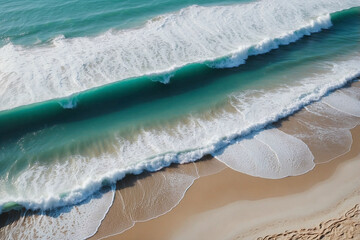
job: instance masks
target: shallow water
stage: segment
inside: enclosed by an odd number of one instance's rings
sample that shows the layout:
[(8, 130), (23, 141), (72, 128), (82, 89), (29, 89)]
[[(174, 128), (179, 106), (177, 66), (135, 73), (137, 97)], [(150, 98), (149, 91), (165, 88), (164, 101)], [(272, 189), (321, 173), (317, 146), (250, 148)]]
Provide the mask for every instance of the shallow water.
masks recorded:
[[(347, 88), (325, 97), (320, 103), (306, 106), (359, 76), (360, 50), (360, 7), (348, 8), (360, 5), (358, 1), (286, 1), (282, 2), (264, 1), (248, 3), (231, 1), (225, 2), (147, 2), (136, 6), (129, 2), (103, 4), (91, 2), (86, 9), (79, 1), (69, 1), (56, 5), (45, 2), (18, 4), (14, 1), (5, 3), (2, 34), (3, 44), (0, 50), (0, 202), (3, 212), (21, 205), (28, 209), (43, 209), (78, 204), (92, 197), (101, 187), (113, 184), (129, 173), (138, 174), (144, 170), (156, 171), (173, 163), (184, 163), (197, 160), (207, 154), (219, 155), (220, 151), (227, 156), (221, 160), (234, 169), (253, 175), (272, 178), (301, 174), (311, 169), (314, 162), (324, 162), (347, 151), (351, 142), (350, 129), (357, 124), (359, 105), (358, 92)], [(304, 108), (297, 120), (300, 128), (283, 126), (282, 133), (267, 129), (269, 125)], [(282, 142), (293, 143), (294, 149), (283, 156), (271, 156), (271, 151), (282, 151), (273, 139), (281, 136)], [(281, 171), (269, 162), (284, 161), (289, 165)], [(255, 140), (238, 142), (244, 137), (260, 131)], [(255, 144), (264, 150), (259, 156), (252, 155)], [(324, 149), (333, 149), (327, 156), (319, 154)], [(235, 156), (241, 153), (252, 157), (240, 159)], [(346, 119), (340, 129), (337, 119)], [(47, 13), (32, 18), (39, 10)]]

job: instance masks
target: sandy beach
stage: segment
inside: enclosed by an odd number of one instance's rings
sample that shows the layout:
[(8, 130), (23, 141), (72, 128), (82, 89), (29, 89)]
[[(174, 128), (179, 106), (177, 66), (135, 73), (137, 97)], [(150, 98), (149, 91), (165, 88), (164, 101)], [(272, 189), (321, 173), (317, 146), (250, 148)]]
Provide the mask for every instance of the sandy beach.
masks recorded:
[[(282, 236), (286, 239), (289, 235), (276, 235), (290, 231), (295, 231), (303, 229), (309, 229), (314, 239), (320, 238), (322, 230), (314, 230), (319, 224), (339, 219), (348, 212), (347, 216), (351, 215), (350, 226), (355, 226), (357, 230), (350, 234), (357, 238), (359, 223), (358, 210), (354, 209), (360, 198), (358, 171), (360, 164), (360, 127), (356, 127), (352, 132), (354, 141), (350, 151), (346, 154), (328, 163), (316, 165), (315, 169), (304, 175), (276, 180), (261, 179), (236, 172), (228, 168), (217, 174), (201, 177), (191, 186), (178, 206), (168, 213), (150, 221), (136, 223), (134, 227), (119, 235), (115, 235), (107, 239), (255, 239), (261, 237), (269, 239)], [(99, 233), (106, 230), (106, 221), (118, 222), (118, 219), (105, 219)], [(326, 229), (333, 228), (331, 224)], [(111, 208), (108, 216), (111, 216)]]
[[(150, 173), (141, 178), (127, 180), (128, 184), (118, 187), (113, 205), (101, 225), (98, 232), (91, 239), (105, 238), (110, 239), (256, 239), (292, 239), (303, 238), (319, 239), (324, 237), (328, 239), (335, 237), (339, 239), (359, 238), (359, 227), (360, 179), (357, 174), (360, 164), (360, 126), (351, 129), (352, 142), (350, 149), (341, 143), (325, 151), (317, 144), (306, 142), (314, 155), (316, 164), (314, 169), (303, 175), (276, 179), (267, 179), (250, 176), (233, 170), (214, 158), (209, 157), (199, 162), (175, 166), (156, 173)], [(176, 196), (173, 201), (167, 201), (166, 197), (175, 195), (166, 189), (162, 194), (156, 196), (152, 193), (158, 188), (170, 188), (158, 183), (159, 175), (166, 180), (166, 174), (180, 173), (189, 177), (187, 184), (182, 185), (183, 189), (177, 189), (186, 192), (185, 196)], [(298, 131), (305, 132), (304, 127), (299, 127), (299, 119), (306, 119), (308, 114), (303, 110), (291, 117), (282, 121), (277, 124), (278, 129), (293, 135)], [(326, 126), (337, 122), (341, 125), (340, 120), (332, 116), (330, 120), (312, 118), (312, 122), (320, 122)], [(137, 200), (145, 197), (157, 199), (139, 208), (145, 202)], [(128, 214), (132, 207), (141, 209), (135, 214)], [(149, 213), (144, 215), (144, 210), (147, 206), (152, 209)], [(348, 131), (341, 128), (336, 134)], [(355, 82), (351, 87), (359, 87), (359, 83)], [(130, 210), (125, 208), (130, 204)], [(330, 142), (327, 146), (332, 146)]]
[[(217, 159), (209, 155), (198, 161), (181, 165), (175, 164), (156, 172), (148, 172), (137, 175), (130, 175), (117, 183), (114, 199), (108, 212), (104, 200), (92, 211), (92, 215), (96, 211), (105, 215), (96, 233), (90, 239), (243, 239), (359, 239), (359, 229), (360, 180), (358, 173), (360, 162), (360, 129), (358, 117), (325, 106), (327, 101), (332, 101), (331, 97), (338, 93), (348, 93), (349, 88), (357, 90), (360, 86), (358, 81), (317, 102), (310, 105), (295, 114), (276, 123), (272, 127), (262, 131), (278, 132), (299, 138), (309, 147), (316, 163), (314, 168), (309, 169), (307, 164), (293, 165), (298, 175), (276, 179), (270, 179), (248, 175), (234, 170)], [(32, 229), (43, 221), (56, 222), (57, 218), (38, 216), (29, 211), (25, 217), (19, 212), (3, 214), (0, 222), (3, 226), (1, 234), (5, 234), (10, 231), (18, 231), (20, 237), (23, 230)], [(106, 196), (108, 204), (112, 201), (113, 191), (107, 191)], [(85, 218), (79, 205), (74, 211)], [(314, 114), (313, 109), (321, 109), (325, 114)], [(8, 225), (5, 220), (13, 215), (14, 221)], [(295, 173), (293, 169), (289, 169), (289, 174)], [(249, 141), (256, 141), (256, 136)], [(282, 167), (280, 162), (278, 167)]]
[(0, 9), (1, 22), (0, 27), (0, 240), (64, 239), (115, 240), (185, 240), (360, 239), (360, 0), (222, 0), (112, 1), (108, 2), (67, 0), (59, 1), (26, 1), (15, 0), (3, 2)]

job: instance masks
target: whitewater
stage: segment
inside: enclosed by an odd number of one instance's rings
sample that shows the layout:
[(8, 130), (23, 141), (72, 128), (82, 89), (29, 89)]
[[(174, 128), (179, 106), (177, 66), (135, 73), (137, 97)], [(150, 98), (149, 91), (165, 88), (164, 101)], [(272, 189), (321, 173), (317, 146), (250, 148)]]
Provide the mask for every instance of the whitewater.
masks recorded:
[[(231, 103), (238, 110), (232, 113), (224, 111), (207, 119), (202, 119), (198, 117), (188, 116), (185, 124), (179, 124), (170, 129), (142, 129), (132, 141), (115, 134), (108, 144), (112, 146), (110, 151), (106, 149), (103, 153), (88, 156), (77, 154), (69, 154), (65, 163), (58, 162), (52, 166), (43, 166), (36, 164), (27, 169), (10, 181), (7, 187), (1, 189), (1, 196), (0, 205), (5, 206), (10, 203), (16, 203), (29, 209), (46, 209), (78, 203), (83, 201), (103, 186), (104, 180), (109, 184), (121, 179), (127, 174), (139, 174), (145, 170), (150, 171), (156, 171), (173, 163), (185, 163), (197, 160), (207, 154), (215, 155), (218, 150), (230, 144), (240, 136), (244, 136), (252, 132), (260, 130), (270, 124), (297, 111), (307, 104), (319, 99), (330, 91), (342, 86), (359, 75), (359, 67), (360, 57), (356, 56), (352, 59), (336, 63), (329, 63), (328, 74), (323, 75), (303, 80), (300, 86), (285, 87), (263, 93), (261, 98), (248, 96), (242, 94), (233, 96)], [(277, 178), (268, 174), (261, 177)], [(358, 102), (353, 107), (356, 111)]]
[[(232, 68), (244, 63), (249, 56), (266, 53), (280, 46), (292, 43), (306, 35), (332, 27), (330, 14), (360, 5), (360, 1), (279, 1), (275, 2), (264, 0), (239, 5), (206, 7), (193, 6), (149, 20), (145, 25), (135, 29), (112, 30), (95, 37), (64, 38), (60, 36), (49, 43), (31, 46), (23, 46), (10, 43), (0, 48), (0, 111), (14, 111), (19, 107), (59, 98), (64, 108), (69, 109), (76, 108), (76, 100), (62, 102), (64, 98), (80, 92), (122, 80), (146, 75), (170, 84), (170, 78), (179, 69), (189, 64), (200, 63), (213, 68)], [(49, 164), (31, 159), (29, 164), (13, 174), (17, 169), (15, 162), (1, 178), (0, 197), (0, 212), (19, 205), (29, 209), (49, 209), (82, 203), (105, 185), (110, 185), (130, 174), (139, 174), (144, 171), (156, 171), (173, 163), (186, 163), (194, 161), (209, 153), (221, 157), (221, 150), (238, 141), (242, 137), (265, 128), (270, 124), (292, 114), (359, 76), (360, 54), (356, 53), (318, 63), (321, 71), (305, 75), (295, 83), (278, 85), (272, 89), (242, 91), (229, 96), (227, 104), (232, 110), (218, 110), (202, 115), (188, 114), (174, 124), (165, 127), (156, 125), (135, 130), (131, 137), (125, 137), (119, 132), (109, 132), (105, 139), (98, 140), (97, 147), (88, 152), (76, 147), (65, 147), (61, 154), (49, 154)], [(25, 152), (25, 142), (31, 147), (41, 145), (31, 139), (45, 141), (54, 129), (45, 129), (23, 135), (16, 143), (2, 146), (1, 159), (11, 159), (12, 151), (6, 152), (7, 148)], [(277, 175), (271, 172), (248, 172), (253, 175), (270, 178), (287, 177), (288, 171)], [(358, 118), (358, 101), (352, 99), (353, 103), (347, 111)], [(293, 144), (305, 145), (294, 140)], [(293, 175), (304, 174), (295, 171)], [(309, 164), (308, 171), (314, 166)], [(57, 139), (55, 134), (51, 139)]]
[[(165, 74), (163, 81), (168, 82), (170, 73), (186, 65), (197, 63), (203, 63), (211, 67), (223, 68), (234, 67), (244, 63), (249, 56), (267, 52), (281, 45), (285, 45), (295, 41), (304, 36), (331, 26), (331, 20), (329, 14), (360, 5), (358, 0), (336, 1), (276, 1), (266, 0), (243, 4), (224, 6), (203, 7), (194, 5), (173, 13), (166, 14), (150, 20), (143, 26), (135, 29), (115, 30), (110, 30), (105, 33), (95, 37), (64, 38), (62, 35), (54, 39), (49, 43), (32, 46), (23, 46), (10, 43), (0, 48), (0, 110), (7, 110), (22, 106), (54, 99), (67, 97), (80, 92), (122, 80), (142, 76), (152, 76), (156, 79)], [(70, 109), (73, 105), (66, 105)]]

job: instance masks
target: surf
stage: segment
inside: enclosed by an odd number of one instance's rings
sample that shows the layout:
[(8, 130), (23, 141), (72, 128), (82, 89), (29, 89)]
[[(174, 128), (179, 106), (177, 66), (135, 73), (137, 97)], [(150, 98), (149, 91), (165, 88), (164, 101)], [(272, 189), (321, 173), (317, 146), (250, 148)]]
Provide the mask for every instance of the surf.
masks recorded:
[(1, 97), (0, 111), (40, 102), (67, 97), (77, 93), (126, 79), (170, 73), (167, 77), (160, 79), (165, 83), (169, 82), (172, 72), (189, 64), (200, 63), (219, 68), (234, 67), (244, 64), (249, 56), (268, 52), (273, 49), (293, 42), (304, 36), (331, 26), (331, 20), (329, 14), (360, 5), (360, 1), (344, 1), (340, 4), (336, 1), (280, 1), (275, 4), (267, 0), (252, 3), (224, 6), (203, 7), (194, 5), (183, 9), (178, 12), (163, 15), (139, 28), (122, 30), (111, 30), (96, 37), (87, 37), (67, 38), (60, 36), (54, 39), (48, 44), (44, 44), (27, 47), (10, 43), (0, 48), (0, 93)]
[[(231, 105), (237, 110), (233, 112), (221, 111), (214, 116), (206, 117), (187, 116), (184, 123), (179, 123), (169, 128), (157, 128), (141, 129), (130, 138), (115, 134), (107, 137), (101, 141), (94, 139), (94, 143), (88, 142), (80, 143), (86, 145), (95, 144), (93, 150), (87, 154), (78, 151), (79, 146), (74, 148), (67, 144), (71, 148), (63, 150), (65, 154), (56, 155), (55, 164), (48, 167), (36, 164), (16, 175), (16, 181), (10, 182), (12, 186), (12, 192), (3, 191), (0, 206), (5, 210), (13, 209), (13, 202), (28, 209), (48, 209), (75, 204), (84, 201), (105, 184), (112, 184), (129, 174), (139, 174), (144, 171), (157, 171), (174, 163), (186, 163), (195, 161), (207, 154), (217, 155), (217, 151), (233, 143), (239, 138), (263, 129), (270, 124), (294, 113), (310, 103), (319, 99), (330, 92), (342, 86), (360, 75), (358, 68), (359, 56), (349, 60), (333, 63), (333, 67), (328, 69), (328, 73), (314, 78), (303, 79), (299, 86), (285, 87), (262, 93), (261, 97), (241, 95), (233, 95)], [(47, 157), (46, 150), (42, 153), (34, 155), (35, 159)], [(31, 134), (22, 138), (19, 146), (25, 146), (26, 138), (35, 136)], [(356, 109), (358, 105), (354, 102), (352, 111), (357, 114)], [(49, 134), (40, 130), (36, 135), (45, 134)], [(47, 145), (40, 142), (38, 144), (47, 149)], [(281, 101), (272, 101), (275, 99), (281, 99)], [(31, 181), (31, 185), (24, 184)], [(66, 161), (61, 161), (64, 156)], [(35, 144), (32, 140), (29, 144)], [(27, 155), (29, 159), (33, 155)], [(39, 189), (40, 184), (44, 187)]]

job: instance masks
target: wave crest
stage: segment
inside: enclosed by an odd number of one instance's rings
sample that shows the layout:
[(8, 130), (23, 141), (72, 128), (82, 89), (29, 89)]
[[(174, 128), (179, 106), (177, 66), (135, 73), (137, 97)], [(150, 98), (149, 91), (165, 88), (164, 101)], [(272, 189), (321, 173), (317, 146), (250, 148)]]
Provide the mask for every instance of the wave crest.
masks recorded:
[[(319, 99), (331, 91), (342, 86), (351, 80), (360, 75), (358, 67), (360, 57), (356, 56), (348, 60), (331, 64), (325, 74), (319, 75), (303, 80), (300, 85), (292, 86), (284, 86), (274, 90), (261, 92), (261, 96), (247, 92), (232, 96), (231, 104), (236, 111), (232, 112), (222, 111), (208, 118), (200, 118), (189, 115), (185, 122), (180, 122), (171, 128), (143, 129), (129, 139), (120, 136), (115, 133), (105, 145), (100, 141), (100, 146), (108, 145), (111, 151), (95, 151), (94, 154), (84, 155), (79, 152), (74, 152), (70, 155), (66, 155), (66, 162), (59, 156), (59, 161), (50, 167), (39, 165), (35, 165), (19, 174), (11, 181), (6, 181), (9, 185), (1, 190), (0, 208), (4, 211), (9, 210), (11, 204), (16, 203), (29, 209), (46, 209), (79, 203), (90, 196), (102, 187), (104, 183), (111, 184), (121, 179), (127, 174), (139, 174), (144, 171), (156, 171), (173, 163), (185, 163), (195, 161), (207, 154), (215, 154), (218, 150), (231, 144), (239, 138), (255, 131), (259, 131), (268, 125), (292, 114), (311, 102)], [(358, 100), (354, 98), (353, 104), (346, 109), (348, 113), (358, 114)], [(347, 104), (347, 101), (341, 101), (324, 98), (328, 104)], [(11, 189), (10, 193), (7, 189)]]
[(53, 40), (51, 44), (31, 47), (16, 46), (10, 43), (0, 49), (0, 111), (57, 98), (63, 98), (72, 94), (121, 80), (146, 75), (154, 75), (171, 71), (192, 63), (206, 63), (214, 67), (233, 67), (243, 63), (249, 55), (264, 53), (281, 45), (295, 41), (305, 35), (330, 26), (329, 14), (349, 8), (360, 5), (360, 0), (345, 0), (340, 2), (336, 0), (305, 1), (297, 0), (290, 1), (284, 0), (274, 2), (269, 0), (258, 1), (258, 2), (228, 6), (204, 7), (192, 6), (175, 13), (162, 16), (158, 21), (151, 21), (141, 28), (118, 31), (109, 31), (97, 37), (83, 37), (68, 39), (61, 36)]

